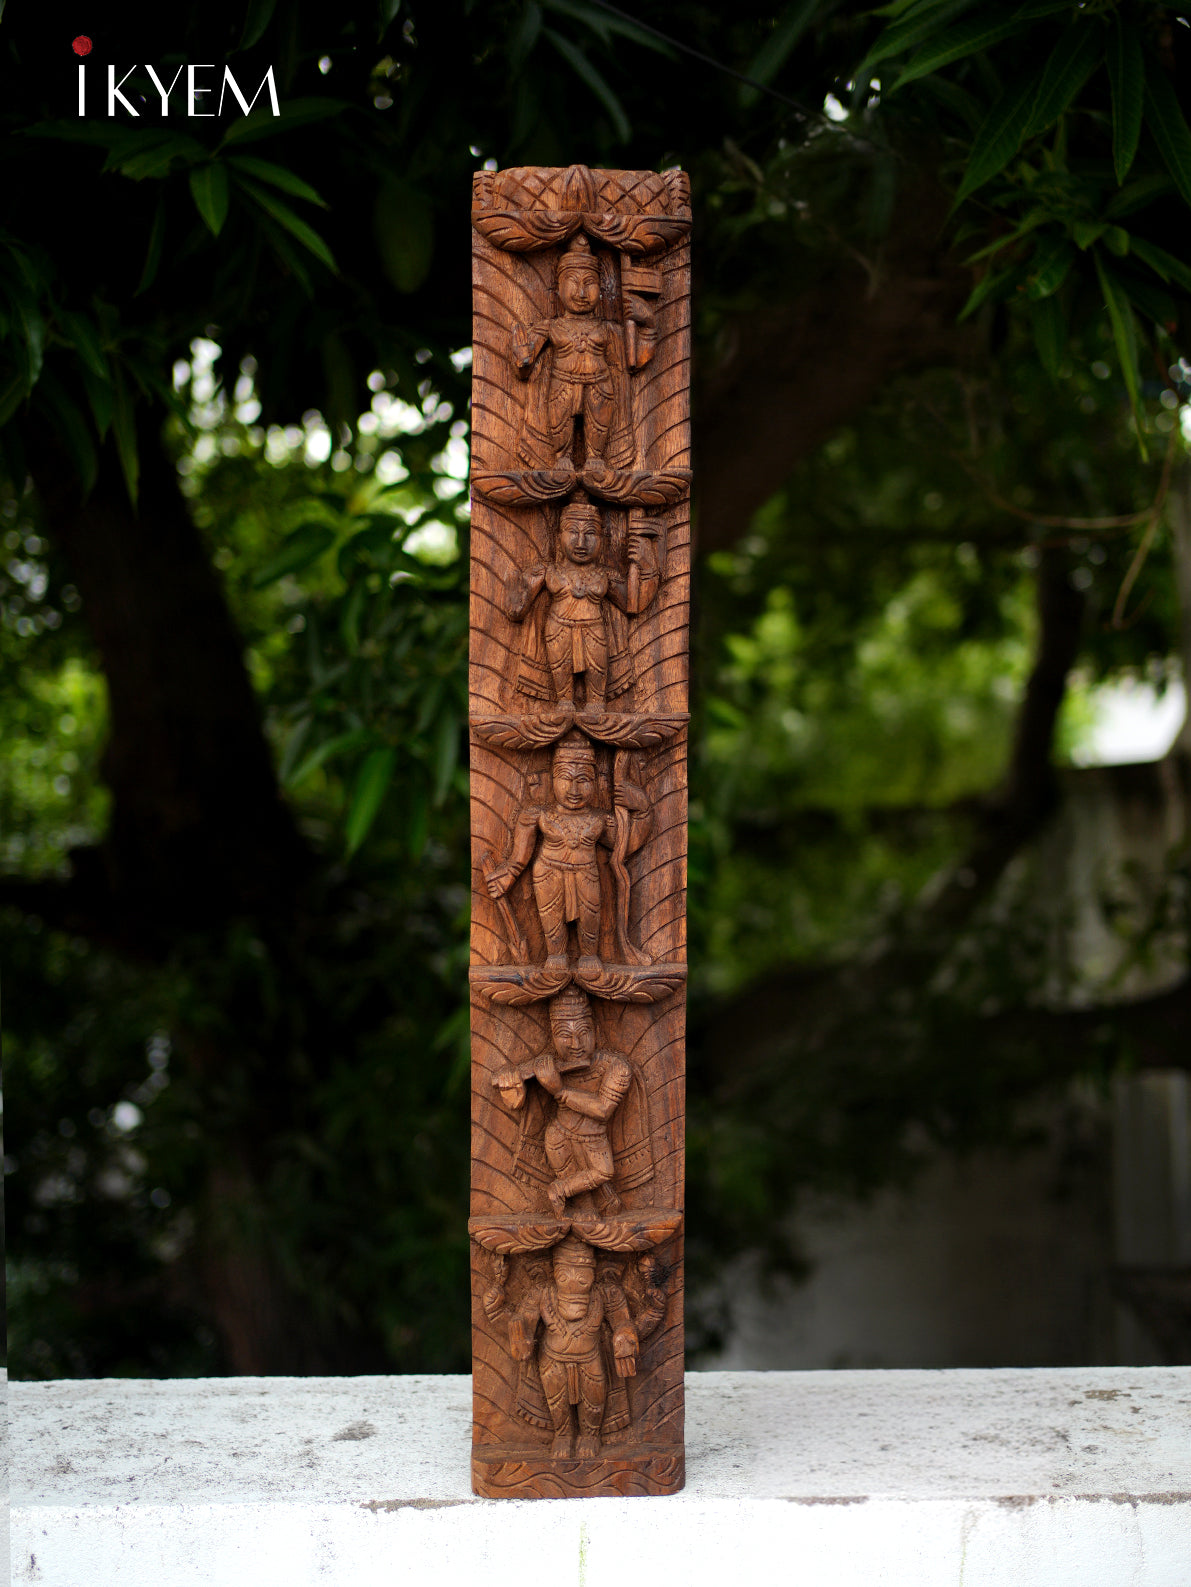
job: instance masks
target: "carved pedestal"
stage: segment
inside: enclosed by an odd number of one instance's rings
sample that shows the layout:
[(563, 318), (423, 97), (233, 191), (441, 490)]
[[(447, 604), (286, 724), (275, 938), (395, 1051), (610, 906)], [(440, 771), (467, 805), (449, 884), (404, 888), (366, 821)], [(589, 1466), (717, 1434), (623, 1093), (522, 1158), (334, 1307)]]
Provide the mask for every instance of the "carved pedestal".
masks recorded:
[(473, 872), (472, 968), (472, 1122), (473, 1486), (480, 1495), (516, 1497), (672, 1493), (683, 1485), (682, 1259), (689, 520), (689, 191), (683, 173), (593, 171), (578, 167), (477, 173), (473, 205), (474, 321), (470, 672)]

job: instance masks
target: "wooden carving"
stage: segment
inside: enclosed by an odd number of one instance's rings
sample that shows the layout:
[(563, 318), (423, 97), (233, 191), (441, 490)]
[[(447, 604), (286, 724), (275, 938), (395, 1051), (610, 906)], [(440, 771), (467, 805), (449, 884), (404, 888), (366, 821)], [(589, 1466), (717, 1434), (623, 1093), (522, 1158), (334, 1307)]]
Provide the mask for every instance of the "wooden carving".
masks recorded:
[(682, 1205), (683, 1201), (687, 657), (689, 566), (689, 190), (683, 173), (596, 171), (576, 167), (477, 173), (473, 209), (474, 318), (470, 675), (473, 863), (472, 990), (472, 1106), (473, 1486), (478, 1494), (515, 1497), (673, 1493), (683, 1485)]

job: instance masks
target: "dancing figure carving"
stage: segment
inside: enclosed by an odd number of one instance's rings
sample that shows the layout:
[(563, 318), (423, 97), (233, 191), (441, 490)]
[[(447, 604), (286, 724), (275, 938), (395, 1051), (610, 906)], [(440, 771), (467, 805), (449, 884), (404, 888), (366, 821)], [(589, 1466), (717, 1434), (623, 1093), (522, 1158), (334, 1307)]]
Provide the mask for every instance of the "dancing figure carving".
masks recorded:
[[(621, 1211), (622, 1204), (617, 1188), (627, 1193), (654, 1178), (647, 1101), (639, 1074), (624, 1054), (597, 1049), (595, 1025), (587, 995), (572, 986), (551, 1000), (549, 1011), (551, 1045), (523, 1064), (498, 1071), (492, 1082), (505, 1106), (523, 1115), (513, 1172), (521, 1179), (544, 1185), (552, 1211), (561, 1216), (572, 1198), (586, 1198), (597, 1213)], [(543, 1125), (543, 1095), (553, 1099), (553, 1114)]]

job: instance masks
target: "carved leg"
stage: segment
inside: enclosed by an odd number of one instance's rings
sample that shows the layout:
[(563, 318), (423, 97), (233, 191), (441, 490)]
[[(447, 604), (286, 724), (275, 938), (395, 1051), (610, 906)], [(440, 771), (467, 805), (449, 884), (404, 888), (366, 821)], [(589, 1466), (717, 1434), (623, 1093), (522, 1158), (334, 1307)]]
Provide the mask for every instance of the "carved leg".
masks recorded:
[(584, 434), (588, 457), (603, 459), (609, 435), (615, 416), (615, 404), (610, 387), (606, 390), (597, 384), (583, 386), (583, 404)]
[(569, 1457), (572, 1453), (574, 1431), (567, 1389), (567, 1375), (565, 1367), (543, 1355), (539, 1362), (540, 1378), (554, 1428), (551, 1452), (553, 1456)]
[(599, 955), (599, 940), (601, 920), (601, 905), (598, 868), (593, 863), (578, 875), (579, 910), (576, 925), (580, 956), (577, 967), (584, 970), (598, 970), (602, 967)]
[(546, 968), (566, 968), (567, 928), (565, 916), (563, 879), (557, 870), (540, 859), (533, 869), (532, 884), (548, 954)]
[(573, 700), (574, 673), (572, 663), (572, 635), (570, 626), (548, 620), (544, 630), (544, 642), (552, 680), (557, 700), (562, 703)]
[(593, 1458), (598, 1456), (600, 1448), (600, 1429), (602, 1424), (606, 1399), (606, 1382), (602, 1366), (598, 1361), (583, 1366), (580, 1370), (580, 1399), (578, 1407), (579, 1437), (575, 1447), (575, 1455), (580, 1458)]
[(608, 642), (602, 626), (587, 625), (584, 633), (585, 667), (584, 677), (586, 694), (585, 705), (587, 710), (603, 711), (606, 707), (608, 680)]

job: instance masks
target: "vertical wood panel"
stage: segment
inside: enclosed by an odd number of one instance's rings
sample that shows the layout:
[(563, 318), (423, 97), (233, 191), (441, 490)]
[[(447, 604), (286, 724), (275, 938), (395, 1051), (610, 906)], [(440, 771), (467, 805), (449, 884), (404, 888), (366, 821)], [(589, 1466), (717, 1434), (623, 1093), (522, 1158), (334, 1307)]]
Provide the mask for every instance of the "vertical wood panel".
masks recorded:
[(682, 1257), (689, 548), (690, 209), (685, 175), (569, 168), (477, 173), (473, 207), (474, 358), (471, 564), (472, 984), (472, 1103), (473, 1485), (480, 1494), (524, 1497), (675, 1492), (683, 1483)]

